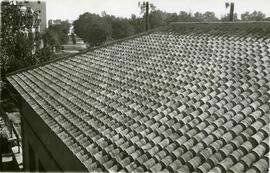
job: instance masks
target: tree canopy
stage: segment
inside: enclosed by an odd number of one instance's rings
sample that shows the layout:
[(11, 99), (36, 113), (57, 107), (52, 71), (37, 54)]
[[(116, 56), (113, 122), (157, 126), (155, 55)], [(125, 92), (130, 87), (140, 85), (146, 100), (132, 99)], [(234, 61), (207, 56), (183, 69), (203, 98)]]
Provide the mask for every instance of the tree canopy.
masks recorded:
[[(32, 54), (33, 44), (34, 46), (33, 34), (32, 32), (26, 32), (32, 29), (33, 23), (33, 19), (34, 15), (30, 9), (25, 10), (27, 11), (22, 11), (15, 3), (7, 1), (3, 1), (1, 4), (1, 62), (1, 71), (3, 75), (4, 71), (12, 70), (34, 64), (36, 59), (33, 59)], [(27, 33), (28, 37), (25, 37), (26, 33)]]
[(134, 34), (134, 30), (133, 26), (129, 23), (129, 20), (120, 18), (113, 18), (112, 22), (111, 20), (112, 30), (112, 38), (115, 39), (120, 39)]
[(91, 46), (95, 46), (100, 44), (106, 41), (111, 35), (112, 26), (111, 25), (105, 17), (102, 17), (96, 14), (89, 13), (85, 13), (81, 15), (80, 16), (78, 20), (74, 21), (73, 26), (74, 24), (74, 32), (86, 42), (90, 44)]
[[(112, 15), (109, 15), (104, 12), (100, 15), (95, 14), (86, 12), (78, 17), (80, 18), (73, 22), (75, 34), (80, 37), (91, 46), (96, 46), (105, 42), (109, 40), (114, 40), (119, 39), (135, 34), (145, 31), (145, 14), (141, 17), (135, 16), (137, 15), (132, 14), (130, 19), (116, 17)], [(190, 13), (184, 12), (186, 11), (181, 11), (179, 14), (175, 13), (170, 13), (164, 12), (155, 8), (155, 6), (150, 4), (149, 23), (150, 29), (165, 25), (171, 22), (184, 21), (184, 22), (193, 21), (214, 21), (218, 20), (214, 13), (215, 12), (198, 13), (194, 16)], [(144, 5), (146, 4), (141, 4), (140, 8), (144, 13)]]
[(66, 44), (69, 38), (68, 35), (70, 28), (71, 24), (67, 21), (61, 21), (61, 23), (59, 24), (55, 24), (48, 27), (48, 31), (54, 32), (57, 36), (58, 38), (58, 42), (59, 40), (60, 44)]
[(265, 14), (260, 11), (253, 11), (252, 13), (248, 12), (244, 12), (246, 13), (241, 14), (241, 20), (244, 21), (261, 21), (265, 20), (266, 16)]
[(21, 6), (17, 5), (15, 1), (2, 1), (1, 4), (1, 56), (0, 54), (1, 62), (1, 76), (2, 80), (5, 76), (5, 73), (17, 70), (22, 68), (40, 63), (46, 60), (46, 59), (51, 57), (46, 55), (51, 55), (48, 51), (48, 49), (42, 49), (39, 47), (41, 43), (42, 37), (36, 27), (39, 21), (37, 13), (29, 8), (22, 8)]
[(67, 21), (62, 21), (58, 24), (56, 24), (50, 25), (46, 31), (46, 32), (43, 37), (46, 43), (45, 44), (45, 45), (50, 47), (53, 48), (53, 47), (57, 49), (55, 50), (60, 50), (62, 44), (66, 44), (68, 42), (69, 36), (68, 36), (71, 24)]
[[(145, 24), (146, 20), (145, 15), (145, 9), (146, 3), (141, 1), (138, 5), (143, 15), (139, 16), (132, 14), (130, 19), (124, 18), (118, 18), (112, 15), (105, 14), (107, 13), (103, 11), (101, 16), (96, 14), (89, 13), (85, 13), (79, 16), (79, 18), (73, 23), (75, 31), (75, 33), (91, 46), (95, 46), (103, 43), (109, 40), (114, 40), (119, 39), (135, 34), (145, 31)], [(228, 21), (230, 16), (226, 15), (220, 19), (216, 16), (214, 12), (208, 11), (203, 13), (199, 12), (192, 14), (191, 12), (181, 11), (178, 13), (170, 13), (159, 10), (154, 5), (150, 3), (149, 22), (149, 28), (151, 29), (165, 25), (172, 22), (203, 22)], [(247, 13), (241, 14), (241, 20), (257, 20), (270, 20), (269, 18), (266, 19), (264, 13), (257, 11), (252, 12), (254, 13)], [(238, 21), (238, 14), (234, 12), (234, 21)]]

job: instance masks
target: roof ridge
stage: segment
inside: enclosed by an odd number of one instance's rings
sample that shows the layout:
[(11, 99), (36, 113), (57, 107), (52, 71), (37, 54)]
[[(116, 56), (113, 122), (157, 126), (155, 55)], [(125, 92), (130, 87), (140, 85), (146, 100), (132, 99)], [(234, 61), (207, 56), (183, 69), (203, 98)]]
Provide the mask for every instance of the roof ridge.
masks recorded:
[(237, 21), (235, 22), (173, 22), (169, 24), (172, 26), (189, 26), (187, 27), (196, 26), (203, 26), (201, 25), (208, 26), (212, 26), (221, 27), (227, 26), (242, 27), (246, 27), (246, 25), (250, 26), (248, 28), (252, 27), (255, 28), (269, 28), (270, 30), (270, 21)]
[(169, 25), (163, 26), (148, 30), (149, 31), (144, 31), (144, 32), (133, 35), (120, 39), (108, 42), (98, 46), (89, 48), (81, 51), (80, 52), (65, 56), (52, 59), (48, 61), (38, 64), (27, 67), (11, 72), (6, 75), (6, 77), (17, 74), (18, 73), (22, 72), (36, 68), (46, 65), (51, 63), (60, 61), (66, 59), (74, 57), (78, 55), (80, 55), (89, 52), (94, 51), (94, 50), (109, 46), (115, 44), (119, 43), (132, 39), (145, 35), (149, 34), (156, 31), (165, 29), (170, 26)]
[(255, 23), (253, 24), (258, 23), (256, 24), (261, 23), (266, 23), (270, 24), (270, 21), (238, 21), (230, 22), (232, 21), (221, 22), (223, 21), (211, 22), (204, 21), (202, 22), (172, 22), (169, 24), (244, 24), (242, 23), (248, 24)]

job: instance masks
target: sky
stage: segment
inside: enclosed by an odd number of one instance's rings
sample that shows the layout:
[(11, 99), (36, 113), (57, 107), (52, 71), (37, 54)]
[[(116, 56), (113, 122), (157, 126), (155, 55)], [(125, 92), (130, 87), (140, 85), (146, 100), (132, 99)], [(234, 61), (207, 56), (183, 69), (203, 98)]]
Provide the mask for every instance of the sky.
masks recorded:
[[(47, 20), (51, 19), (74, 20), (78, 19), (80, 14), (87, 12), (99, 14), (104, 11), (108, 14), (117, 16), (118, 17), (125, 17), (130, 18), (131, 14), (135, 14), (137, 16), (141, 15), (140, 10), (138, 6), (138, 1), (142, 2), (146, 0), (81, 0), (46, 0), (47, 16)], [(185, 11), (194, 13), (198, 11), (199, 12), (211, 11), (215, 12), (216, 16), (219, 17), (224, 14), (229, 11), (225, 9), (225, 2), (235, 2), (235, 11), (238, 15), (247, 11), (251, 12), (255, 10), (264, 12), (268, 18), (270, 15), (270, 0), (149, 0), (149, 2), (154, 4), (157, 9), (168, 12), (176, 12)]]

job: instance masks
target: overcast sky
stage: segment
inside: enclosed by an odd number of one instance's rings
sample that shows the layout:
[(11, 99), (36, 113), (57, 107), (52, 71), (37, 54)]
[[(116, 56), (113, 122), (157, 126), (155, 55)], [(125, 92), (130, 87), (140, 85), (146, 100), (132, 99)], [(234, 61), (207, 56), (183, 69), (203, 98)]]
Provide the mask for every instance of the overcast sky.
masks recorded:
[[(80, 14), (87, 12), (101, 14), (102, 11), (106, 11), (106, 13), (120, 17), (130, 17), (132, 13), (137, 16), (140, 15), (140, 11), (138, 5), (139, 0), (45, 0), (47, 5), (47, 20), (52, 19), (65, 19), (74, 20), (78, 18)], [(246, 11), (252, 11), (257, 10), (261, 11), (266, 14), (266, 16), (270, 17), (270, 0), (149, 0), (149, 2), (154, 4), (157, 8), (163, 11), (169, 12), (173, 12), (186, 11), (194, 13), (198, 11), (200, 12), (211, 11), (215, 12), (217, 17), (225, 14), (225, 2), (235, 2), (235, 12), (240, 14)]]

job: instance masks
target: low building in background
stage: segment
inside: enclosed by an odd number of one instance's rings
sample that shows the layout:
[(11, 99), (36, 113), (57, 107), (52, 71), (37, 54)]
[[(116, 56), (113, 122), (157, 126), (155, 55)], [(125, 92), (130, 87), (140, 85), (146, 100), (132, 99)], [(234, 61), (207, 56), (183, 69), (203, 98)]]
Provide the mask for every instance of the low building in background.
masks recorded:
[(48, 21), (48, 25), (49, 27), (53, 25), (57, 25), (61, 24), (62, 20), (61, 19), (57, 19), (53, 20), (51, 19), (49, 20)]

